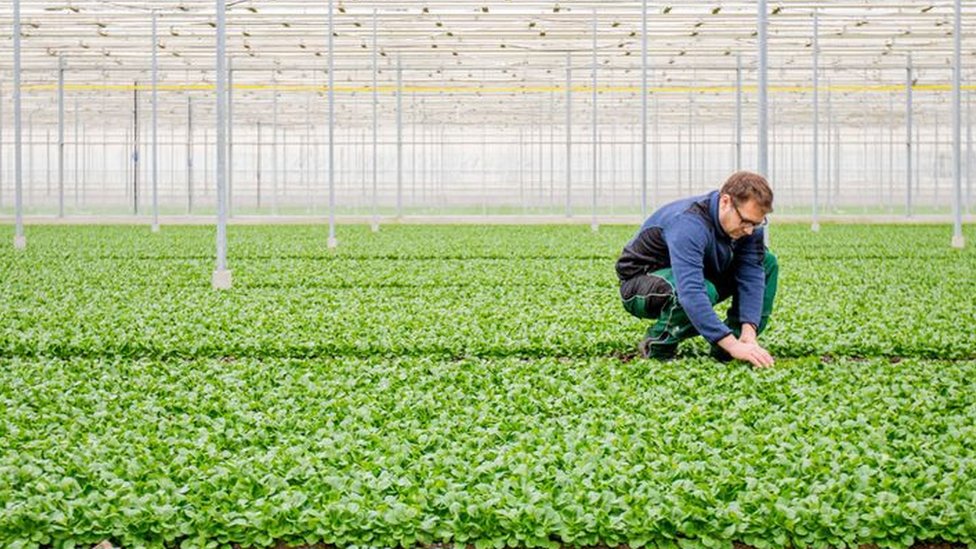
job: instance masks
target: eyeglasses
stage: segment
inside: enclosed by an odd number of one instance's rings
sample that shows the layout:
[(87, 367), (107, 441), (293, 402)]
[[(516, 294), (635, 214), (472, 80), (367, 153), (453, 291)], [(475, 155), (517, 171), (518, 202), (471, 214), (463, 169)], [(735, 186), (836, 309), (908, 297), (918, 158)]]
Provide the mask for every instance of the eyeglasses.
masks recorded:
[(764, 227), (768, 225), (768, 218), (764, 216), (762, 220), (758, 222), (750, 220), (744, 217), (738, 209), (737, 205), (733, 200), (732, 202), (733, 208), (743, 224), (754, 229)]

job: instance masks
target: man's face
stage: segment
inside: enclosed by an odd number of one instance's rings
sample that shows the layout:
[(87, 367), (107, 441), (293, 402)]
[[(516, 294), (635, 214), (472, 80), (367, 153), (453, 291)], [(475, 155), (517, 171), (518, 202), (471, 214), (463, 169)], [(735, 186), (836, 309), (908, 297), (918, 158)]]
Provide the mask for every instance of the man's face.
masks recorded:
[(719, 219), (724, 230), (733, 240), (753, 234), (755, 230), (765, 219), (765, 212), (755, 200), (750, 199), (737, 205), (730, 195), (722, 194), (720, 198)]

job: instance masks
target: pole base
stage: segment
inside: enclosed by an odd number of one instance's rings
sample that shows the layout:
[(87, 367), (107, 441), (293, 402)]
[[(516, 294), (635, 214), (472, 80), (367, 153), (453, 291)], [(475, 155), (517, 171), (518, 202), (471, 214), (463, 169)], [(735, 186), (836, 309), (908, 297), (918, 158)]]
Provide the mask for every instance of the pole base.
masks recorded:
[(597, 223), (593, 223), (592, 222), (591, 227), (592, 232), (598, 232), (599, 230), (599, 224)]
[(952, 248), (961, 249), (965, 247), (965, 239), (963, 235), (953, 235), (951, 243)]
[(212, 288), (216, 290), (229, 290), (232, 286), (232, 278), (230, 270), (214, 270), (212, 277)]
[(26, 241), (26, 235), (14, 236), (14, 248), (20, 250), (26, 249), (27, 242)]
[(380, 226), (378, 223), (374, 222), (371, 226), (371, 229), (373, 233), (375, 233), (379, 232), (380, 228)]
[(151, 232), (156, 233), (158, 233), (160, 230), (160, 226), (157, 224), (152, 224), (151, 228)]
[(811, 226), (811, 231), (814, 232), (819, 232), (820, 230), (820, 224), (815, 222)]
[(329, 237), (327, 243), (328, 250), (329, 249), (336, 249), (338, 246), (338, 242), (337, 238), (333, 237)]

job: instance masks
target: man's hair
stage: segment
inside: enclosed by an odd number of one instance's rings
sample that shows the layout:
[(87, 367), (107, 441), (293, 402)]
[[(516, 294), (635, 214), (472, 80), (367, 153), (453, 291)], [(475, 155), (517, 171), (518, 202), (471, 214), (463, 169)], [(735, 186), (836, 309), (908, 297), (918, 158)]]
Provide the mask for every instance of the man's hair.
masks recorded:
[(765, 213), (773, 212), (773, 193), (767, 181), (762, 175), (747, 171), (739, 171), (732, 174), (723, 185), (719, 192), (730, 195), (736, 204), (742, 204), (751, 199), (756, 201), (757, 205), (762, 208)]

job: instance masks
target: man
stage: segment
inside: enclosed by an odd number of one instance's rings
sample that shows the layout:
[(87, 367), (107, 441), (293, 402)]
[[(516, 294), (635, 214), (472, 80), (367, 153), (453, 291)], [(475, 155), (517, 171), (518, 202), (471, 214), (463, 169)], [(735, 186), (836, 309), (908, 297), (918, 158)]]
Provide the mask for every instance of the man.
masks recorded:
[[(724, 362), (736, 359), (747, 361), (756, 367), (769, 367), (774, 359), (756, 340), (765, 328), (772, 310), (777, 285), (778, 265), (775, 256), (765, 248), (763, 237), (767, 214), (772, 211), (773, 194), (765, 178), (757, 173), (740, 171), (731, 175), (720, 190), (666, 204), (645, 221), (636, 235), (625, 247), (616, 265), (624, 309), (638, 318), (656, 319), (639, 346), (642, 357), (666, 360), (674, 357), (680, 341), (700, 334), (710, 342), (712, 357)], [(731, 296), (732, 301), (723, 324), (712, 306)]]

